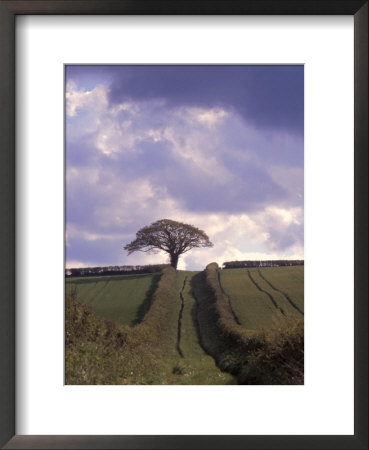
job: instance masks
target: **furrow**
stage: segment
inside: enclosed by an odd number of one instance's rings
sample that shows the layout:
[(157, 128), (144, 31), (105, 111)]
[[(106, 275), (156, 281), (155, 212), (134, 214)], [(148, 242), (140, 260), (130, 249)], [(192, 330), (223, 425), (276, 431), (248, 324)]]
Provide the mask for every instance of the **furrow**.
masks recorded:
[(281, 293), (291, 305), (294, 308), (303, 316), (304, 316), (304, 314), (301, 310), (286, 293), (281, 290), (277, 288), (268, 280), (265, 277), (261, 272), (259, 269), (258, 272), (260, 276), (271, 288), (277, 292)]
[(280, 307), (272, 295), (268, 292), (261, 288), (259, 284), (255, 281), (251, 274), (249, 270), (247, 270), (249, 277), (251, 281), (256, 287), (257, 289), (267, 295), (277, 310), (279, 310), (285, 317), (285, 313), (284, 310)]
[(195, 301), (195, 306), (194, 323), (198, 340), (198, 342), (200, 346), (204, 351), (204, 352), (208, 354), (207, 350), (204, 346), (202, 338), (200, 329), (199, 316), (199, 301), (193, 289), (192, 288), (191, 293), (191, 294)]
[(181, 305), (178, 317), (177, 334), (177, 341), (176, 348), (181, 358), (185, 358), (182, 350), (180, 346), (181, 334), (182, 318), (184, 306), (184, 298), (183, 294), (187, 278), (188, 277), (185, 277), (182, 288), (179, 295), (180, 295)]

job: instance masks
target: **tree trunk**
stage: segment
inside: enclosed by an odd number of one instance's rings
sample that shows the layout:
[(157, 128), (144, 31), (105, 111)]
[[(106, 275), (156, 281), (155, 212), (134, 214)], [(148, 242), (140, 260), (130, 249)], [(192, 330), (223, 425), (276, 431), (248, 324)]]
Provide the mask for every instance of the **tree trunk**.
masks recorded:
[(171, 252), (170, 257), (170, 262), (171, 266), (175, 269), (177, 269), (177, 267), (179, 256), (178, 254), (172, 254)]

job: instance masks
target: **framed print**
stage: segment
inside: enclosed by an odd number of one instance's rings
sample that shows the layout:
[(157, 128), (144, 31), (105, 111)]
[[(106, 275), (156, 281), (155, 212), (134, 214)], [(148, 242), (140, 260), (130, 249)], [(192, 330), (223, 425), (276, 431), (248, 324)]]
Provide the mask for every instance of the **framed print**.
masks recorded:
[[(176, 4), (115, 1), (35, 2), (3, 1), (1, 7), (1, 127), (2, 212), (1, 391), (1, 446), (16, 448), (367, 448), (367, 164), (368, 148), (367, 59), (368, 4), (363, 1), (321, 2), (236, 2), (215, 4), (186, 2)], [(290, 330), (292, 314), (304, 325), (305, 347)], [(269, 327), (280, 331), (273, 339), (261, 332)]]

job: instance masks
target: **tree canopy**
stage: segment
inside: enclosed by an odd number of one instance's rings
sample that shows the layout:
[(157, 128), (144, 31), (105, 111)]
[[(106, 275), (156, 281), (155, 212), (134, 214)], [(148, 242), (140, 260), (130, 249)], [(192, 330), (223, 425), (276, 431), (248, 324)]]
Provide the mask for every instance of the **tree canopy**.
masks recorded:
[(194, 248), (205, 247), (212, 247), (213, 245), (205, 232), (191, 225), (167, 219), (163, 219), (155, 222), (138, 230), (136, 234), (136, 239), (123, 247), (128, 251), (128, 255), (138, 251), (153, 253), (161, 250), (169, 254), (170, 258), (170, 263), (176, 270), (179, 256)]

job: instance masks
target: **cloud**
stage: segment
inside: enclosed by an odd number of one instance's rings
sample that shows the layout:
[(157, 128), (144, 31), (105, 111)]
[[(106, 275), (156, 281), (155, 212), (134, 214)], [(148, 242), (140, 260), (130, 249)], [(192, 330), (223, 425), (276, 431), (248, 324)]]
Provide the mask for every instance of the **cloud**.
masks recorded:
[(205, 125), (210, 128), (214, 128), (218, 124), (225, 118), (229, 115), (224, 109), (218, 107), (214, 108), (204, 108), (186, 107), (188, 108), (179, 109), (179, 114), (183, 114), (187, 116), (187, 118), (191, 120), (199, 123)]
[(77, 89), (76, 83), (71, 79), (67, 81), (66, 92), (66, 112), (68, 117), (74, 117), (78, 114), (78, 110), (82, 109), (87, 110), (99, 108), (100, 109), (106, 107), (108, 102), (107, 91), (105, 87), (101, 85), (96, 86), (93, 90), (87, 91), (84, 89)]
[(66, 262), (66, 268), (73, 268), (92, 267), (96, 267), (100, 265), (96, 263), (89, 263), (85, 261), (74, 260), (70, 260)]
[[(191, 106), (207, 108), (228, 108), (232, 106), (247, 121), (252, 123), (258, 128), (274, 130), (281, 129), (301, 136), (303, 132), (303, 105), (304, 101), (303, 94), (304, 70), (302, 65), (256, 66), (245, 65), (229, 66), (220, 65), (210, 66), (131, 66), (111, 67), (110, 75), (113, 80), (109, 94), (109, 98), (112, 103), (118, 103), (126, 99), (144, 100), (151, 99), (163, 99), (171, 106)], [(83, 75), (80, 69), (75, 69), (79, 71), (79, 76)]]
[(194, 250), (181, 259), (180, 268), (202, 268), (213, 259), (220, 263), (230, 259), (242, 259), (254, 257), (303, 257), (303, 141), (301, 136), (282, 127), (261, 127), (244, 115), (238, 106), (225, 102), (215, 105), (200, 99), (197, 105), (194, 97), (183, 103), (169, 86), (169, 95), (173, 101), (155, 94), (144, 97), (134, 90), (128, 95), (117, 96), (112, 102), (112, 97), (117, 79), (113, 75), (111, 85), (80, 86), (69, 74), (67, 87), (66, 174), (66, 212), (68, 239), (67, 260), (93, 262), (101, 264), (134, 264), (163, 262), (167, 257), (163, 254), (149, 256), (138, 253), (128, 257), (122, 249), (123, 245), (133, 239), (138, 229), (158, 219), (167, 218), (192, 224), (207, 231), (214, 243), (214, 248)]
[[(274, 211), (267, 210), (254, 216), (244, 215), (211, 214), (189, 214), (183, 211), (179, 211), (172, 218), (176, 220), (192, 224), (206, 231), (214, 245), (212, 248), (194, 249), (180, 258), (179, 269), (202, 270), (206, 264), (215, 261), (220, 265), (226, 261), (252, 259), (273, 259), (286, 258), (299, 259), (303, 258), (303, 246), (299, 234), (291, 235), (291, 226), (299, 228), (301, 224), (297, 223), (298, 212), (292, 210)], [(102, 265), (119, 264), (133, 265), (140, 264), (152, 264), (168, 262), (168, 255), (163, 252), (152, 255), (138, 252), (128, 256), (122, 246), (134, 239), (134, 233), (91, 234), (90, 232), (79, 231), (78, 227), (69, 234), (70, 249), (67, 249), (67, 259), (76, 258), (82, 251), (88, 261), (96, 261), (100, 260)], [(165, 217), (159, 214), (163, 211), (156, 211), (157, 218)], [(282, 225), (287, 221), (289, 223), (287, 229)], [(282, 242), (288, 236), (288, 242)], [(138, 223), (134, 231), (140, 227)]]

